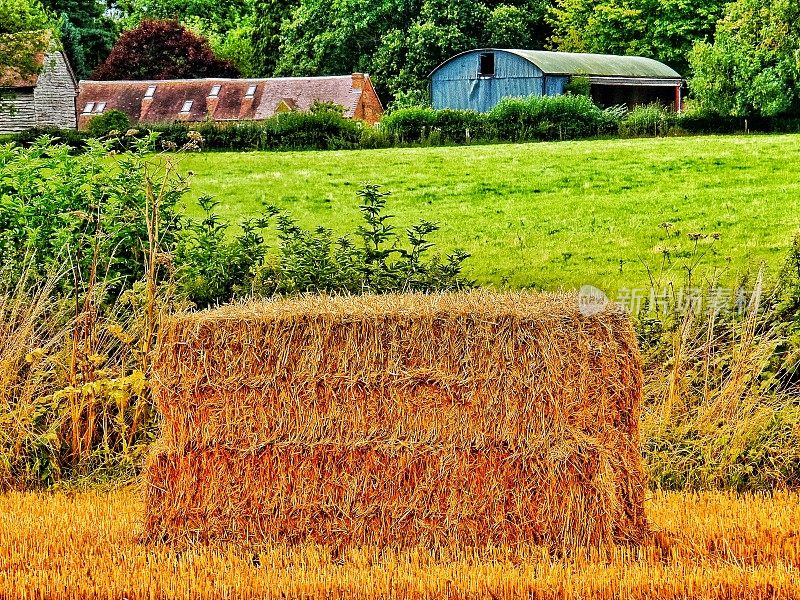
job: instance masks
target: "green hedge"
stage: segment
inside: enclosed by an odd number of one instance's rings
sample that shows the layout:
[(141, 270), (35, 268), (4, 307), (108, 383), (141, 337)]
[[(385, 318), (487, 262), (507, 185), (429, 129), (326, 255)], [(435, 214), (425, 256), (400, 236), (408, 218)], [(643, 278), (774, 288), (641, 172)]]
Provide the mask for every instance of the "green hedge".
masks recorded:
[[(377, 128), (343, 117), (339, 111), (320, 109), (310, 112), (281, 113), (263, 121), (226, 123), (181, 123), (147, 126), (146, 130), (158, 131), (163, 147), (182, 147), (189, 142), (189, 131), (198, 130), (204, 138), (203, 148), (210, 150), (324, 150), (381, 148), (409, 145), (431, 145), (583, 139), (598, 136), (644, 137), (689, 134), (724, 134), (745, 132), (800, 133), (800, 118), (726, 117), (700, 111), (678, 114), (658, 105), (642, 106), (630, 111), (617, 107), (602, 109), (585, 96), (565, 95), (552, 97), (509, 98), (502, 101), (488, 113), (465, 110), (437, 110), (427, 107), (404, 108), (385, 115)], [(91, 133), (37, 127), (18, 134), (0, 136), (0, 143), (15, 142), (27, 147), (42, 135), (49, 135), (76, 149), (83, 149)], [(135, 138), (117, 126), (119, 150), (130, 148)], [(99, 122), (96, 129), (107, 132), (112, 123)]]
[(463, 143), (473, 141), (522, 141), (574, 139), (614, 133), (618, 125), (620, 111), (602, 110), (586, 96), (565, 95), (552, 97), (508, 98), (503, 100), (488, 113), (480, 113), (469, 110), (436, 110), (429, 108), (407, 108), (398, 110), (384, 117), (380, 126), (402, 143)]
[(359, 148), (363, 131), (366, 126), (359, 122), (348, 119), (332, 111), (311, 113), (289, 112), (280, 114), (259, 122), (242, 122), (229, 124), (208, 122), (188, 125), (184, 123), (148, 127), (148, 129), (159, 132), (161, 141), (174, 143), (180, 147), (187, 142), (187, 133), (191, 130), (198, 130), (204, 138), (203, 148), (214, 150), (326, 150)]

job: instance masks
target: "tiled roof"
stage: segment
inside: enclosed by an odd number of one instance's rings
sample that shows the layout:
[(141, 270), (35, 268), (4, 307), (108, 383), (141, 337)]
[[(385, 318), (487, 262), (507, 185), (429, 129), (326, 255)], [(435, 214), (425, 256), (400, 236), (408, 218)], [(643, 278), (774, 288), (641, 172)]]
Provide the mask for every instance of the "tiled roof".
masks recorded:
[[(81, 81), (77, 112), (85, 118), (93, 115), (98, 103), (105, 102), (104, 110), (118, 109), (128, 114), (132, 123), (166, 123), (178, 120), (201, 121), (259, 120), (273, 116), (281, 103), (293, 110), (308, 110), (314, 101), (331, 102), (345, 107), (345, 116), (352, 117), (362, 94), (363, 83), (356, 84), (356, 75), (323, 77), (256, 79), (213, 79), (134, 81)], [(188, 100), (193, 101), (188, 112), (180, 112)], [(147, 89), (155, 87), (151, 98), (146, 97)], [(211, 96), (212, 90), (218, 84), (218, 96)], [(85, 112), (87, 105), (92, 106), (93, 112)]]

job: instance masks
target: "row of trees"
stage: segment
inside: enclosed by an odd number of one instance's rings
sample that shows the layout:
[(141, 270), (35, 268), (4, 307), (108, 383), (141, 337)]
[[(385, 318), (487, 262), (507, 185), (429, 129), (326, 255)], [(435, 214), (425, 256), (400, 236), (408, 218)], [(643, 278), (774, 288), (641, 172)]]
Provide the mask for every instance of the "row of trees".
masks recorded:
[(356, 71), (371, 72), (383, 98), (401, 103), (418, 102), (425, 97), (427, 76), (436, 65), (453, 54), (474, 47), (520, 47), (650, 56), (671, 65), (689, 77), (693, 93), (700, 105), (724, 115), (773, 115), (797, 113), (800, 105), (800, 4), (791, 0), (237, 0), (119, 0), (108, 5), (96, 0), (25, 0), (0, 0), (0, 32), (29, 30), (40, 26), (42, 21), (56, 19), (64, 45), (79, 77), (116, 78), (122, 70), (126, 77), (199, 77), (211, 75), (276, 76), (318, 75)]

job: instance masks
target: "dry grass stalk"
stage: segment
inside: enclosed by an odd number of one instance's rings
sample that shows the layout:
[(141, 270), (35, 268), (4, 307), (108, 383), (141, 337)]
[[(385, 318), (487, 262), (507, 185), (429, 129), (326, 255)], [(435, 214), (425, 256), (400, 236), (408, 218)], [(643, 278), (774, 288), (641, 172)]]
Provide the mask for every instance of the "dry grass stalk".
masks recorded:
[(642, 386), (641, 363), (633, 329), (624, 313), (612, 306), (593, 316), (583, 315), (572, 295), (498, 294), (482, 291), (462, 294), (369, 296), (354, 298), (307, 298), (240, 305), (178, 317), (163, 325), (154, 365), (155, 399), (165, 418), (164, 439), (145, 469), (148, 490), (146, 528), (152, 538), (259, 541), (312, 539), (337, 544), (440, 544), (453, 538), (471, 544), (531, 542), (599, 546), (616, 541), (640, 541), (646, 533), (638, 424)]

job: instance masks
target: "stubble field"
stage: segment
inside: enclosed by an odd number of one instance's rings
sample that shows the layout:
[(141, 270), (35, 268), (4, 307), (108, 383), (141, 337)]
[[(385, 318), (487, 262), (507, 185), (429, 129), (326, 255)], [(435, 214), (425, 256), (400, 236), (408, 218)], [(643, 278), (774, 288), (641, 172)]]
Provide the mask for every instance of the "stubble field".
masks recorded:
[(672, 599), (707, 598), (744, 599), (800, 597), (800, 495), (789, 493), (737, 496), (725, 493), (655, 494), (647, 501), (648, 514), (655, 532), (652, 544), (638, 548), (619, 547), (609, 552), (560, 556), (541, 547), (505, 547), (476, 550), (454, 549), (434, 556), (424, 550), (395, 551), (366, 548), (337, 555), (319, 546), (269, 547), (249, 551), (206, 547), (183, 549), (139, 543), (143, 508), (141, 488), (134, 486), (114, 490), (45, 493), (13, 492), (0, 496), (0, 598), (96, 599), (209, 598), (462, 598)]

